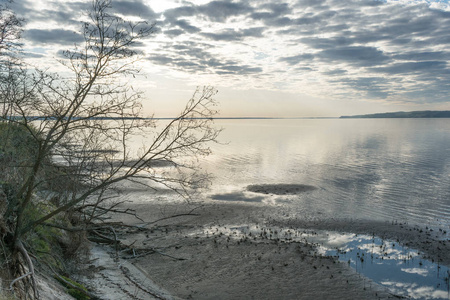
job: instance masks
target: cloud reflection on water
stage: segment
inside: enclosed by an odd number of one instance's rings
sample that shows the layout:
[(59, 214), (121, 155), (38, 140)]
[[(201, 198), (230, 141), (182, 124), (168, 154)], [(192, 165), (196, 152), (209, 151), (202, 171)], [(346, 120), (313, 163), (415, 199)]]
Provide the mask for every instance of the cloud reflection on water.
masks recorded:
[(373, 281), (386, 287), (390, 293), (402, 297), (409, 297), (413, 299), (449, 299), (449, 281), (450, 271), (448, 267), (438, 265), (421, 257), (418, 251), (402, 246), (395, 242), (371, 236), (329, 231), (319, 231), (296, 229), (286, 229), (274, 227), (269, 228), (244, 225), (213, 226), (212, 231), (225, 233), (239, 239), (251, 233), (255, 237), (268, 238), (275, 240), (290, 242), (305, 242), (315, 245), (314, 256), (333, 256), (342, 262), (347, 263), (358, 272)]

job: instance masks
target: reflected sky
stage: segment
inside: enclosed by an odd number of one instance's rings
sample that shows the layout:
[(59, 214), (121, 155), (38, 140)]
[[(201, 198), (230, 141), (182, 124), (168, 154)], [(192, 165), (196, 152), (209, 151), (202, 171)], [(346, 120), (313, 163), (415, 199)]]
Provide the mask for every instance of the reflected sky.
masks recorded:
[(306, 184), (318, 187), (317, 191), (302, 195), (279, 197), (269, 195), (266, 202), (289, 206), (293, 213), (308, 215), (320, 213), (323, 217), (344, 218), (359, 218), (375, 220), (396, 220), (419, 224), (428, 224), (449, 230), (450, 209), (450, 119), (329, 119), (311, 120), (222, 120), (217, 124), (225, 129), (220, 137), (223, 144), (213, 146), (213, 154), (204, 161), (203, 168), (214, 176), (210, 194), (241, 192), (250, 184)]
[(309, 254), (317, 256), (334, 256), (374, 282), (383, 286), (391, 293), (397, 296), (413, 299), (450, 299), (450, 288), (449, 283), (450, 269), (427, 260), (416, 250), (401, 246), (394, 241), (386, 240), (371, 236), (337, 232), (295, 229), (287, 229), (275, 227), (265, 227), (241, 225), (230, 225), (226, 226), (215, 226), (205, 229), (200, 233), (207, 236), (224, 234), (239, 239), (250, 235), (256, 238), (278, 240), (289, 242), (305, 242), (315, 245), (315, 252)]
[[(336, 248), (331, 246), (327, 239), (319, 247), (324, 255), (329, 255), (338, 256), (339, 260), (347, 263), (357, 271), (377, 283), (387, 287), (393, 294), (406, 297), (413, 299), (450, 299), (449, 288), (449, 281), (450, 272), (449, 268), (431, 262), (423, 258), (418, 251), (405, 247), (401, 246), (395, 242), (372, 237), (364, 235), (349, 234), (345, 243)], [(326, 234), (332, 240), (335, 235), (341, 235), (337, 233), (327, 232)]]

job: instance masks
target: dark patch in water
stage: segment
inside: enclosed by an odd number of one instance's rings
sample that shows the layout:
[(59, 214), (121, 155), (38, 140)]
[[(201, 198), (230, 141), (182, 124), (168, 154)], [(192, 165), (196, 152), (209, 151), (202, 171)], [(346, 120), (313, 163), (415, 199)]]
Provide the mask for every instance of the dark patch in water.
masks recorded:
[(217, 194), (213, 195), (212, 194), (211, 199), (215, 200), (226, 201), (234, 201), (253, 202), (260, 202), (265, 198), (261, 196), (252, 197), (248, 197), (242, 193), (236, 192), (237, 193)]
[(299, 184), (263, 184), (259, 185), (251, 185), (247, 186), (247, 190), (252, 192), (265, 194), (286, 195), (293, 195), (305, 192), (316, 190), (317, 188), (313, 186), (309, 185)]

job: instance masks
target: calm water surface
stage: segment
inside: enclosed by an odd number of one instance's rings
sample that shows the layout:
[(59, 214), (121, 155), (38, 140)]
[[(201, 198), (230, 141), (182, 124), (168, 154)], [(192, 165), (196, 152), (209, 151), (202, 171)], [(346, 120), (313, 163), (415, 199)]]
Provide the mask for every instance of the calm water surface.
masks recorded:
[(298, 120), (220, 120), (216, 124), (224, 128), (219, 140), (225, 144), (213, 145), (213, 154), (204, 162), (204, 168), (215, 176), (211, 188), (211, 195), (228, 196), (242, 195), (236, 200), (250, 199), (256, 195), (245, 191), (246, 186), (252, 184), (300, 183), (316, 186), (318, 190), (298, 195), (277, 196), (273, 195), (265, 196), (261, 203), (286, 206), (295, 214), (323, 216), (322, 217), (367, 219), (392, 221), (396, 220), (448, 229), (450, 224), (450, 119), (302, 119)]

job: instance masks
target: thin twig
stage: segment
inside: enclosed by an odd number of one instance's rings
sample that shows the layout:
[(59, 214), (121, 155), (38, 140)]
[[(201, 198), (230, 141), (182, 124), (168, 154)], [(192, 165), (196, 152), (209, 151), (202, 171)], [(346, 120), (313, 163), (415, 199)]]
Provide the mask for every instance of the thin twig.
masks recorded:
[(190, 210), (189, 212), (180, 214), (173, 215), (156, 220), (151, 222), (147, 222), (142, 224), (136, 225), (142, 227), (143, 227), (157, 223), (161, 221), (170, 219), (178, 217), (187, 216), (199, 216), (199, 214), (195, 214), (192, 212), (204, 206), (202, 205), (200, 205)]
[(115, 231), (113, 227), (111, 225), (109, 228), (112, 232), (114, 236), (114, 238), (115, 244), (114, 242), (116, 256), (115, 258), (117, 261), (119, 257), (118, 254), (118, 247), (120, 243), (120, 241), (118, 241), (116, 232)]
[(156, 248), (149, 248), (144, 250), (148, 250), (147, 251), (141, 254), (135, 254), (135, 250), (136, 249), (132, 248), (133, 254), (132, 256), (122, 256), (123, 259), (134, 259), (149, 255), (150, 254), (156, 253), (163, 256), (166, 256), (173, 259), (178, 261), (182, 261), (187, 260), (187, 259), (173, 256), (162, 252), (155, 249)]

